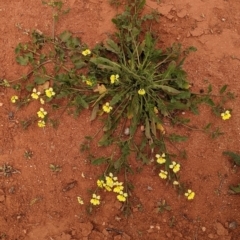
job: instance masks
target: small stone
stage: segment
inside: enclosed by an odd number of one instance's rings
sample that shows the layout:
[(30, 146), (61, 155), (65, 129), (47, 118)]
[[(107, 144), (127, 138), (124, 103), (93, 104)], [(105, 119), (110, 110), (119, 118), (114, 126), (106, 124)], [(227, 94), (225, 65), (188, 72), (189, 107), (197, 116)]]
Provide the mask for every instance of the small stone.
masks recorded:
[(238, 223), (235, 221), (233, 221), (229, 223), (228, 228), (231, 229), (236, 229), (238, 227)]
[(114, 237), (114, 240), (122, 240), (122, 239), (121, 235), (118, 235)]
[(147, 189), (148, 191), (152, 191), (154, 189), (150, 186), (148, 186)]
[(222, 224), (218, 222), (218, 223), (215, 224), (215, 228), (216, 228), (217, 235), (221, 236), (225, 236), (229, 234), (228, 233), (227, 229), (224, 228)]
[(172, 237), (172, 233), (166, 233), (166, 235), (169, 239), (170, 238)]
[(209, 235), (208, 233), (208, 238), (213, 239), (215, 238), (214, 234), (210, 233)]
[(4, 106), (3, 105), (3, 103), (0, 103), (0, 107)]
[(206, 227), (203, 227), (201, 228), (204, 233), (206, 231)]
[(88, 236), (91, 232), (93, 228), (93, 225), (89, 222), (87, 223), (80, 223), (79, 226), (80, 230), (81, 229), (83, 237), (84, 236)]
[(130, 133), (130, 129), (128, 128), (127, 127), (124, 131), (125, 136), (126, 135), (129, 135)]
[(122, 236), (122, 240), (131, 240), (131, 237), (126, 234), (127, 233), (123, 233)]
[(110, 236), (109, 232), (105, 229), (103, 229), (102, 232), (104, 236), (109, 237)]
[(224, 18), (221, 19), (223, 23), (224, 22), (227, 20)]
[(183, 18), (187, 15), (187, 11), (185, 9), (181, 10), (181, 11), (177, 13), (177, 15), (179, 18)]

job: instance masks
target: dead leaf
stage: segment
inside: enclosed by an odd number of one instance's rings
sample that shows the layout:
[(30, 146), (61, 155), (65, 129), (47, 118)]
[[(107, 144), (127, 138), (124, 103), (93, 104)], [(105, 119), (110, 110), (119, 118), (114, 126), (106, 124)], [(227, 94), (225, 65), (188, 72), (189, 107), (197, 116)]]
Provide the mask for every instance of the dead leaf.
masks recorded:
[(64, 192), (68, 191), (72, 189), (76, 186), (77, 182), (78, 181), (73, 181), (71, 182), (66, 184), (62, 190), (64, 191), (62, 192)]
[(107, 91), (107, 90), (104, 84), (98, 84), (96, 88), (95, 87), (94, 92), (99, 92), (99, 94), (102, 94)]
[(41, 93), (42, 95), (45, 91), (45, 90), (49, 88), (50, 84), (50, 83), (51, 82), (47, 81), (43, 84), (38, 86), (37, 91)]

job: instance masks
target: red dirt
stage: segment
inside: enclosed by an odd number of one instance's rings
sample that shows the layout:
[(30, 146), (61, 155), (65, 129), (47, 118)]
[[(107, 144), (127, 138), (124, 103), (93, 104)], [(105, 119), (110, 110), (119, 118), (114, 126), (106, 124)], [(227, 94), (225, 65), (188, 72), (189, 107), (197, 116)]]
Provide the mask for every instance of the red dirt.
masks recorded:
[[(43, 130), (32, 124), (27, 131), (22, 129), (20, 121), (36, 113), (37, 105), (32, 104), (18, 111), (10, 101), (11, 96), (15, 93), (13, 90), (0, 87), (0, 165), (7, 163), (20, 171), (7, 178), (0, 175), (0, 239), (19, 240), (33, 240), (114, 239), (179, 240), (177, 239), (196, 240), (214, 239), (223, 240), (240, 240), (240, 226), (234, 226), (233, 222), (240, 224), (240, 206), (239, 195), (229, 195), (229, 185), (239, 183), (240, 173), (221, 153), (226, 150), (239, 151), (239, 123), (238, 102), (240, 63), (240, 2), (232, 0), (198, 0), (194, 1), (184, 0), (160, 1), (162, 4), (148, 0), (146, 10), (157, 9), (162, 13), (159, 24), (155, 27), (159, 35), (161, 44), (165, 47), (175, 42), (181, 43), (184, 47), (195, 46), (198, 50), (187, 58), (184, 67), (188, 74), (188, 78), (193, 85), (193, 91), (197, 92), (211, 83), (216, 92), (223, 84), (228, 84), (230, 90), (236, 94), (236, 99), (228, 103), (227, 109), (233, 109), (231, 120), (225, 121), (216, 118), (205, 106), (201, 107), (201, 116), (191, 116), (194, 126), (203, 126), (212, 121), (219, 128), (226, 133), (214, 140), (202, 132), (179, 128), (180, 132), (189, 136), (189, 141), (176, 145), (180, 149), (185, 148), (188, 154), (187, 160), (181, 160), (181, 179), (196, 192), (195, 200), (187, 201), (184, 196), (178, 196), (172, 187), (160, 180), (153, 164), (145, 166), (142, 171), (129, 177), (135, 187), (130, 198), (134, 212), (126, 219), (121, 212), (121, 205), (111, 193), (102, 193), (102, 204), (94, 210), (92, 215), (86, 214), (86, 205), (90, 198), (89, 190), (95, 188), (97, 178), (102, 172), (103, 168), (90, 165), (85, 155), (78, 150), (85, 135), (92, 135), (99, 127), (98, 123), (89, 121), (90, 113), (86, 111), (78, 118), (65, 114), (62, 115), (57, 129), (48, 126)], [(1, 68), (0, 78), (11, 80), (16, 79), (30, 69), (16, 65), (14, 53), (14, 49), (19, 42), (28, 41), (29, 37), (24, 32), (28, 29), (38, 29), (49, 35), (52, 31), (51, 9), (34, 0), (5, 1), (0, 0), (1, 44), (2, 52), (0, 56)], [(56, 34), (68, 29), (91, 46), (107, 38), (108, 33), (115, 31), (111, 20), (117, 11), (109, 5), (108, 1), (94, 0), (67, 0), (65, 6), (71, 8), (70, 13), (61, 17), (56, 27)], [(164, 199), (173, 210), (161, 214), (156, 212), (157, 203)], [(62, 172), (52, 173), (49, 168), (50, 163), (62, 166)], [(33, 157), (28, 160), (23, 156), (26, 150), (33, 151)], [(62, 191), (71, 182), (77, 183), (68, 191)], [(80, 195), (86, 204), (81, 206), (76, 199)], [(55, 117), (59, 117), (61, 113), (57, 111), (50, 114)], [(104, 154), (103, 149), (92, 149), (99, 154)], [(14, 119), (9, 119), (9, 112), (14, 112)], [(16, 25), (22, 26), (22, 30), (17, 29)], [(141, 165), (137, 162), (135, 167)]]

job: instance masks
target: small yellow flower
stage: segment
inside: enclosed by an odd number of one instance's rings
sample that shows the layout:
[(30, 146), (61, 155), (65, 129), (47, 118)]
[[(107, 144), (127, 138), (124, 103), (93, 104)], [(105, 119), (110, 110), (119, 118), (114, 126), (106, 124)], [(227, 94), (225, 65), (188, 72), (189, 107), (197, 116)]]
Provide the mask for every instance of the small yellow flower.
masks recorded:
[(79, 204), (83, 205), (84, 203), (84, 202), (80, 196), (78, 196), (77, 199)]
[(42, 105), (46, 103), (45, 102), (43, 98), (40, 98), (40, 102)]
[(168, 175), (168, 172), (166, 171), (161, 170), (159, 174), (159, 177), (163, 179), (166, 179)]
[(104, 112), (109, 113), (112, 109), (112, 108), (109, 103), (110, 102), (106, 102), (103, 106), (102, 108)]
[(45, 127), (46, 125), (45, 121), (43, 120), (39, 120), (38, 122), (38, 126), (41, 128)]
[(90, 201), (91, 204), (95, 205), (99, 205), (100, 203), (100, 195), (93, 194), (92, 197), (92, 199)]
[(117, 199), (121, 202), (125, 202), (128, 196), (128, 194), (121, 191), (120, 191), (118, 195), (117, 194)]
[(173, 172), (176, 173), (180, 170), (180, 164), (179, 164), (174, 161), (173, 161), (171, 165), (169, 165), (169, 168), (173, 169)]
[(36, 88), (33, 88), (33, 90), (31, 96), (33, 99), (38, 99), (40, 94), (40, 92), (37, 92)]
[(105, 189), (106, 190), (110, 192), (111, 190), (112, 192), (112, 188), (108, 185), (104, 183), (103, 186)]
[(48, 98), (50, 98), (56, 94), (53, 90), (53, 89), (51, 86), (50, 88), (45, 90), (45, 93)]
[(92, 54), (90, 53), (92, 52), (88, 49), (87, 49), (83, 51), (82, 50), (82, 55), (85, 56)]
[(17, 103), (15, 102), (19, 99), (18, 96), (15, 95), (11, 97), (11, 102), (13, 103)]
[(157, 112), (159, 112), (157, 107), (155, 105), (154, 109), (154, 113), (157, 114), (159, 113)]
[(104, 186), (104, 181), (102, 180), (97, 180), (97, 185), (99, 188), (103, 188)]
[(139, 89), (138, 92), (139, 95), (145, 95), (146, 92), (145, 89)]
[(87, 78), (86, 83), (88, 86), (92, 86), (93, 84), (93, 83), (89, 78), (88, 80)]
[(189, 200), (193, 200), (195, 196), (195, 194), (192, 190), (188, 189), (188, 191), (184, 194), (187, 198)]
[(231, 118), (231, 114), (229, 110), (227, 110), (223, 113), (221, 113), (221, 116), (223, 120), (227, 120)]
[(121, 185), (123, 185), (123, 182), (118, 182), (115, 184), (115, 188), (114, 186), (113, 192), (119, 193), (125, 188)]
[(43, 108), (39, 108), (41, 109), (37, 112), (38, 117), (44, 119), (47, 114), (47, 113)]
[(177, 181), (173, 181), (173, 185), (179, 185), (179, 182)]
[(119, 81), (119, 76), (117, 73), (116, 75), (112, 75), (110, 76), (110, 80), (111, 84), (118, 83)]
[(165, 154), (164, 152), (161, 156), (158, 154), (156, 154), (157, 161), (156, 159), (156, 161), (160, 164), (162, 164), (166, 162)]

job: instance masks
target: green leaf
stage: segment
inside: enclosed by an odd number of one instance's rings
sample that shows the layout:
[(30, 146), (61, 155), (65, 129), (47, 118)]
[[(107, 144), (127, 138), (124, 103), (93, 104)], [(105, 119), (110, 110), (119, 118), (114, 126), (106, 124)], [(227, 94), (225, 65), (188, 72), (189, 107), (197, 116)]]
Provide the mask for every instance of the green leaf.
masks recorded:
[(116, 44), (113, 40), (109, 39), (106, 41), (105, 47), (107, 50), (112, 52), (118, 55), (122, 54), (121, 53), (121, 51), (119, 47), (118, 48), (118, 44)]
[(146, 3), (146, 0), (141, 0), (136, 2), (138, 2), (137, 8), (139, 9), (137, 10), (142, 10)]
[(172, 61), (168, 66), (167, 70), (164, 72), (162, 78), (165, 79), (171, 79), (172, 77), (172, 75), (176, 69), (176, 62), (174, 61)]
[(151, 131), (154, 136), (156, 136), (156, 122), (154, 117), (152, 117), (151, 122)]
[(79, 95), (75, 97), (75, 104), (76, 102), (78, 106), (82, 106), (83, 108), (88, 109), (89, 108), (89, 104)]
[(43, 84), (51, 78), (47, 77), (36, 76), (34, 79), (34, 82), (39, 85)]
[(91, 160), (91, 164), (94, 165), (99, 165), (104, 164), (108, 162), (109, 158), (103, 157), (99, 157), (101, 158), (98, 158)]
[(158, 85), (157, 88), (159, 88), (166, 92), (173, 94), (179, 94), (180, 92), (180, 91), (174, 88), (164, 85)]
[(99, 140), (98, 145), (99, 146), (109, 146), (112, 142), (113, 141), (111, 137), (110, 139), (111, 133), (105, 133), (101, 139)]
[(93, 108), (91, 115), (90, 121), (92, 121), (96, 119), (98, 111), (99, 111), (99, 104), (97, 103)]
[(177, 99), (189, 99), (191, 96), (191, 92), (187, 91), (183, 91), (181, 92), (177, 95), (174, 97)]
[(150, 119), (146, 118), (145, 123), (145, 136), (148, 138), (146, 139), (151, 139), (150, 126), (149, 120)]
[(232, 158), (231, 159), (235, 162), (236, 165), (240, 166), (240, 155), (237, 154), (233, 152), (229, 151), (224, 151), (223, 154), (228, 156)]
[(170, 134), (169, 136), (169, 140), (173, 142), (183, 142), (187, 140), (188, 138), (188, 137), (175, 134)]
[(141, 159), (143, 163), (144, 164), (148, 164), (150, 161), (150, 159), (146, 157), (146, 155), (140, 152), (138, 152), (138, 157), (137, 155), (138, 159)]
[(29, 62), (29, 58), (26, 56), (17, 56), (16, 59), (17, 63), (18, 63), (23, 66), (29, 65), (28, 64)]
[(210, 83), (208, 87), (207, 93), (211, 93), (212, 91), (212, 85)]
[(149, 50), (153, 48), (154, 44), (154, 41), (150, 32), (147, 32), (145, 38), (145, 40), (146, 46)]
[(112, 99), (110, 102), (111, 107), (112, 106), (119, 102), (120, 100), (121, 102), (122, 94), (118, 94), (118, 92)]
[(220, 89), (219, 93), (222, 94), (225, 92), (228, 86), (229, 85), (225, 85)]
[(230, 186), (230, 189), (236, 194), (240, 193), (240, 184), (236, 185), (238, 186)]
[(119, 158), (119, 159), (115, 161), (113, 165), (116, 170), (120, 170), (123, 163), (122, 158)]
[(60, 38), (63, 42), (67, 42), (72, 36), (72, 34), (68, 31), (64, 31), (64, 32), (60, 34)]
[(91, 58), (90, 61), (91, 62), (95, 64), (98, 68), (111, 70), (112, 71), (116, 73), (119, 73), (121, 68), (118, 64), (106, 58), (101, 57), (97, 57), (95, 58)]

